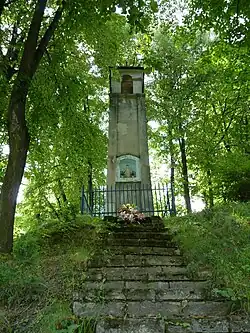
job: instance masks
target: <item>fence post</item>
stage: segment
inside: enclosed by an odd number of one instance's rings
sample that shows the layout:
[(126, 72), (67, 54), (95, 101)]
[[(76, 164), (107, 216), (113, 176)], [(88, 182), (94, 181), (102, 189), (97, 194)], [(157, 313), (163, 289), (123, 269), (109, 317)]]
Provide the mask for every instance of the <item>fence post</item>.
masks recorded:
[(168, 185), (166, 185), (166, 193), (167, 197), (166, 210), (166, 216), (169, 211), (170, 216), (172, 216), (172, 210), (170, 204), (170, 200), (169, 196)]

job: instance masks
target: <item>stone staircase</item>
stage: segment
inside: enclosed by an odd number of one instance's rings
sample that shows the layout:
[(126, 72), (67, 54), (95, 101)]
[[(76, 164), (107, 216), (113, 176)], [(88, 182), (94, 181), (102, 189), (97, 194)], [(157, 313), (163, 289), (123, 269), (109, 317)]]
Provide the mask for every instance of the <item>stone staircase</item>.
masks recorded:
[(86, 281), (81, 292), (75, 292), (73, 307), (74, 314), (80, 317), (91, 317), (96, 318), (96, 333), (177, 333), (192, 332), (199, 333), (250, 332), (250, 321), (246, 317), (242, 318), (230, 315), (231, 303), (220, 300), (213, 300), (208, 298), (209, 292), (209, 282), (204, 278), (193, 280), (188, 277), (187, 270), (179, 250), (172, 240), (172, 237), (159, 218), (152, 218), (140, 225), (129, 225), (117, 226), (106, 240), (105, 248), (109, 249), (109, 255), (105, 254), (89, 262), (86, 274)]

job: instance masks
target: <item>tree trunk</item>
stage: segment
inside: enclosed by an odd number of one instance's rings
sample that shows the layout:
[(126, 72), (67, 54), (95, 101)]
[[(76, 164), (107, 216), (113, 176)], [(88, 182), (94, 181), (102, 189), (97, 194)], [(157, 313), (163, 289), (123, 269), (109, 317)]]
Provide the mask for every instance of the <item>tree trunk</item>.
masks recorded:
[(209, 208), (208, 196), (206, 191), (204, 189), (203, 193), (202, 193), (205, 204), (205, 208)]
[(51, 202), (50, 202), (46, 196), (44, 194), (44, 199), (45, 199), (52, 212), (56, 218), (60, 221), (61, 221), (60, 215), (58, 213)]
[(170, 176), (170, 180), (171, 198), (171, 210), (170, 215), (172, 216), (176, 216), (176, 211), (175, 194), (175, 163), (174, 158), (171, 154), (171, 165)]
[(184, 197), (186, 205), (187, 212), (190, 213), (192, 212), (191, 206), (191, 202), (189, 188), (188, 171), (187, 167), (186, 148), (185, 140), (186, 139), (182, 138), (180, 139), (179, 140), (180, 151), (181, 153), (182, 167), (183, 181)]
[[(10, 150), (7, 168), (3, 182), (0, 199), (0, 252), (11, 252), (13, 245), (13, 236), (14, 220), (16, 205), (16, 200), (23, 175), (30, 141), (27, 127), (25, 119), (25, 109), (29, 86), (43, 56), (47, 46), (57, 27), (66, 4), (64, 0), (60, 4), (50, 24), (38, 44), (39, 35), (45, 9), (47, 4), (47, 0), (37, 0), (36, 5), (32, 19), (30, 23), (28, 35), (24, 45), (23, 55), (21, 59), (17, 76), (12, 90), (8, 112), (8, 124), (9, 144)], [(0, 5), (6, 3), (0, 0)]]
[(208, 182), (208, 198), (209, 208), (212, 208), (214, 205), (214, 198), (213, 194), (212, 181), (211, 171), (210, 168), (207, 172)]
[(171, 206), (170, 215), (172, 216), (176, 216), (176, 212), (175, 193), (175, 165), (174, 150), (172, 136), (172, 131), (170, 127), (169, 132), (169, 139), (170, 157), (171, 161), (170, 178), (170, 182), (171, 200)]
[(60, 179), (58, 179), (58, 183), (60, 195), (62, 198), (63, 202), (66, 208), (68, 206), (68, 202), (66, 194), (64, 190), (63, 185)]
[(6, 0), (0, 0), (0, 19), (1, 17), (1, 16), (3, 12)]
[(92, 213), (93, 210), (94, 202), (93, 183), (93, 169), (91, 161), (89, 159), (88, 164), (88, 185), (89, 201), (89, 205)]
[(1, 236), (0, 241), (0, 252), (8, 253), (12, 251), (13, 243), (13, 235), (14, 219), (16, 207), (16, 200), (23, 175), (30, 141), (25, 119), (25, 108), (28, 89), (28, 85), (24, 80), (23, 82), (19, 81), (20, 85), (16, 83), (13, 89), (10, 100), (8, 112), (8, 125), (9, 143), (10, 151), (8, 161), (7, 169), (5, 174), (1, 191), (0, 206), (0, 232)]

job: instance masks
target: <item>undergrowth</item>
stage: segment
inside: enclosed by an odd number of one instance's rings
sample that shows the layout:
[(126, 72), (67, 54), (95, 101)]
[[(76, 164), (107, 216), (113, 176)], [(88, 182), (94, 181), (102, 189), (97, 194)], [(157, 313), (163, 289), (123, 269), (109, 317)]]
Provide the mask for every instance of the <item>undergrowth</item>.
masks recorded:
[[(103, 223), (99, 219), (95, 219), (85, 216), (80, 216), (75, 221), (65, 222), (52, 221), (34, 222), (21, 219), (18, 221), (13, 253), (12, 255), (0, 255), (0, 332), (9, 333), (13, 332), (17, 333), (26, 332), (30, 333), (83, 332), (80, 328), (86, 325), (85, 320), (81, 322), (77, 319), (72, 317), (71, 304), (73, 291), (82, 289), (85, 277), (84, 269), (89, 259), (100, 250), (100, 239), (99, 234), (104, 231)], [(67, 320), (70, 326), (66, 327)], [(88, 328), (88, 333), (92, 332)]]
[(242, 308), (250, 312), (250, 203), (233, 204), (217, 207), (210, 210), (205, 210), (199, 213), (191, 214), (183, 217), (167, 218), (165, 224), (175, 232), (175, 239), (180, 245), (184, 255), (187, 259), (189, 271), (194, 275), (203, 269), (210, 271), (213, 285), (213, 296), (220, 296), (232, 300)]

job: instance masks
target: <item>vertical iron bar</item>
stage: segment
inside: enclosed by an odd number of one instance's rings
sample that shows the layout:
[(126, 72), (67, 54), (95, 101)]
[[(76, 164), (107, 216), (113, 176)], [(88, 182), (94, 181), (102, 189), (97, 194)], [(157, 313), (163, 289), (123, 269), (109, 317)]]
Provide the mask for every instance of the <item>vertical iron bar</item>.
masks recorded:
[(154, 189), (156, 204), (156, 210), (159, 214), (159, 206), (158, 201), (157, 190), (157, 186), (155, 183)]
[(106, 204), (105, 198), (104, 195), (105, 195), (104, 192), (104, 188), (102, 185), (102, 201), (103, 199), (102, 210), (103, 216), (105, 216)]
[(130, 183), (130, 195), (129, 202), (133, 205), (137, 206), (137, 202), (134, 200), (133, 195), (133, 183)]
[[(94, 193), (89, 193), (89, 207), (91, 216), (94, 216), (93, 208), (95, 199), (95, 195), (97, 195), (93, 192)], [(92, 197), (93, 199), (90, 198)]]
[(147, 212), (146, 211), (145, 195), (144, 191), (143, 190), (144, 185), (141, 182), (139, 185), (139, 191), (138, 195), (140, 198), (141, 204), (140, 211), (143, 213)]
[(163, 184), (159, 184), (159, 189), (160, 205), (160, 213), (161, 215), (159, 216), (164, 217), (165, 207), (166, 198), (165, 197), (165, 185)]
[(141, 206), (141, 201), (139, 197), (138, 196), (138, 192), (137, 194), (138, 188), (136, 187), (140, 184), (137, 183), (134, 183), (134, 189), (133, 187), (135, 201), (136, 203), (136, 205), (141, 212), (142, 207)]
[(147, 206), (149, 205), (149, 201), (147, 197), (147, 188), (145, 184), (143, 183), (144, 184), (140, 184), (142, 185), (141, 189), (143, 201), (143, 205), (142, 209), (145, 214), (148, 212)]
[(151, 204), (152, 202), (154, 206), (153, 194), (152, 191), (151, 184), (148, 184), (148, 194), (147, 192), (148, 200), (148, 211), (149, 213), (153, 213), (155, 211), (151, 211), (150, 206), (151, 208)]
[(109, 189), (108, 185), (107, 184), (106, 188), (104, 187), (106, 191), (104, 192), (106, 192), (107, 200), (106, 212), (107, 216), (109, 216), (109, 212), (110, 200), (108, 188)]
[(98, 191), (98, 215), (100, 218), (101, 214), (101, 189), (99, 186)]
[(166, 184), (166, 188), (167, 200), (167, 209), (170, 215), (172, 215), (171, 212), (170, 200), (169, 195), (168, 187)]
[(112, 185), (110, 185), (110, 207), (109, 211), (110, 209), (109, 215), (113, 215), (113, 196), (112, 189)]
[(140, 208), (142, 209), (144, 213), (147, 213), (148, 211), (147, 206), (149, 204), (149, 200), (147, 205), (146, 188), (146, 187), (144, 183), (140, 185), (142, 185), (141, 192), (142, 190), (143, 203), (143, 207)]
[(110, 188), (111, 201), (110, 210), (111, 215), (115, 214), (114, 213), (114, 201), (113, 194), (115, 194), (115, 191), (114, 193), (116, 186), (117, 185), (111, 185)]
[(163, 183), (162, 185), (158, 184), (159, 189), (159, 193), (160, 207), (160, 212), (158, 212), (162, 214), (160, 216), (162, 217), (164, 213), (165, 205), (165, 200), (164, 193), (165, 195), (164, 187)]
[(120, 199), (119, 201), (119, 205), (124, 204), (126, 204), (127, 198), (126, 199), (125, 184), (123, 183), (121, 183), (119, 189), (120, 192), (118, 192), (118, 198)]
[[(154, 198), (153, 189), (151, 184), (148, 184), (148, 197), (149, 205), (148, 203), (149, 208), (149, 212), (151, 213), (154, 213)], [(152, 201), (153, 203), (153, 208), (152, 205)]]
[(113, 216), (115, 214), (116, 206), (116, 196), (115, 198), (116, 192), (115, 193), (116, 189), (116, 183), (115, 185), (111, 185), (111, 212)]

